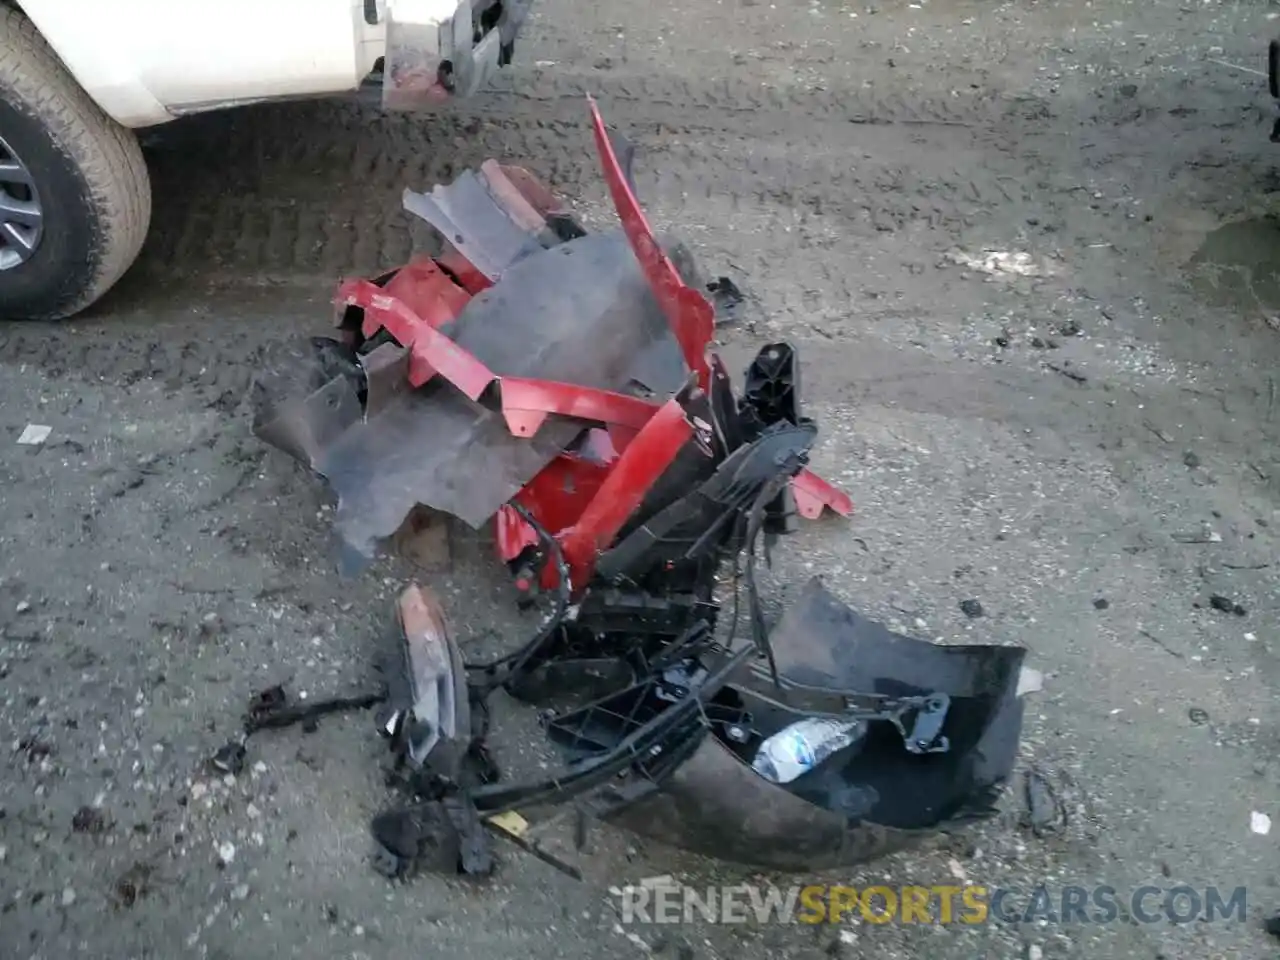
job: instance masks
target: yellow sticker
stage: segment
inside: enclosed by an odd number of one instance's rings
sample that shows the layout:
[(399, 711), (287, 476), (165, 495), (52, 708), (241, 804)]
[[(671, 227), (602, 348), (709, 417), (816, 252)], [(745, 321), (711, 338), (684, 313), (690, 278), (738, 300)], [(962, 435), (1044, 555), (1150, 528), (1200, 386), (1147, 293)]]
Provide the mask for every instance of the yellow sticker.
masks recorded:
[(505, 832), (517, 837), (523, 837), (528, 830), (529, 824), (517, 811), (508, 811), (489, 817), (487, 821)]

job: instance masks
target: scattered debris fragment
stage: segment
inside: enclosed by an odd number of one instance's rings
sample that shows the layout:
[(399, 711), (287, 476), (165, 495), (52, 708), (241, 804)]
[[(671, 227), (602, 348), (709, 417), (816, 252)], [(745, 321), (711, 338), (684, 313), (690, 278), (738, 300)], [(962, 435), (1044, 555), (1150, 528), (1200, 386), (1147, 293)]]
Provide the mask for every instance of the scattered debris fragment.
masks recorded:
[(1086, 383), (1088, 378), (1086, 376), (1067, 368), (1067, 362), (1060, 366), (1052, 363), (1046, 363), (1045, 367), (1051, 371), (1058, 373), (1077, 383)]
[(741, 318), (741, 308), (745, 302), (744, 294), (729, 277), (721, 276), (707, 284), (707, 289), (711, 293), (717, 326), (729, 326), (737, 323)]
[(128, 908), (133, 907), (138, 900), (149, 892), (149, 880), (152, 870), (150, 866), (142, 862), (137, 862), (124, 873), (115, 883), (113, 892), (118, 905)]
[(1210, 596), (1210, 606), (1215, 610), (1222, 612), (1231, 613), (1238, 616), (1247, 616), (1247, 610), (1243, 605), (1223, 595), (1215, 594)]
[(1264, 921), (1264, 930), (1273, 936), (1280, 937), (1280, 911), (1275, 914)]
[(1026, 806), (1026, 823), (1037, 837), (1052, 835), (1061, 832), (1067, 824), (1067, 816), (1065, 807), (1049, 779), (1037, 769), (1027, 770), (1024, 777), (1024, 798)]
[(961, 611), (966, 617), (973, 618), (981, 618), (984, 614), (984, 609), (981, 603), (976, 599), (967, 599), (961, 601), (959, 605)]
[(1271, 819), (1267, 814), (1253, 810), (1250, 815), (1250, 829), (1254, 834), (1263, 835), (1268, 835), (1271, 828)]
[[(314, 699), (292, 706), (282, 686), (277, 685), (253, 695), (244, 719), (242, 736), (222, 746), (209, 760), (209, 766), (218, 773), (236, 775), (242, 773), (247, 760), (246, 740), (253, 734), (266, 729), (277, 729), (298, 725), (308, 732), (313, 732), (320, 717), (328, 714), (369, 709), (384, 702), (387, 695), (383, 691), (326, 699)], [(192, 797), (198, 799), (197, 792), (203, 793), (203, 785), (197, 784), (192, 787)], [(254, 765), (255, 772), (262, 767), (260, 762)]]
[(948, 257), (956, 264), (982, 272), (995, 279), (1008, 279), (1018, 277), (1037, 277), (1051, 275), (1053, 272), (1045, 262), (1037, 262), (1028, 252), (987, 250), (976, 254), (963, 252), (952, 253)]
[(1042, 672), (1033, 668), (1023, 666), (1020, 672), (1015, 694), (1019, 698), (1029, 694), (1039, 692), (1043, 689), (1044, 681), (1044, 676)]
[(73, 816), (72, 821), (72, 830), (77, 833), (100, 834), (106, 831), (107, 825), (105, 816), (101, 810), (92, 806), (86, 805), (79, 808)]
[(440, 799), (380, 814), (373, 819), (372, 832), (379, 849), (374, 865), (388, 877), (399, 877), (424, 868), (446, 873), (485, 876), (492, 872), (494, 862), (483, 825), (475, 808), (460, 793)]
[(28, 424), (23, 430), (17, 439), (17, 443), (23, 445), (37, 446), (43, 444), (51, 434), (52, 428), (46, 425)]
[(1208, 523), (1202, 523), (1200, 532), (1196, 533), (1188, 532), (1174, 532), (1170, 537), (1177, 542), (1185, 544), (1197, 544), (1218, 543), (1222, 542), (1221, 534), (1215, 532)]
[(1201, 464), (1199, 456), (1192, 451), (1187, 451), (1184, 453), (1183, 460), (1184, 464), (1189, 468), (1193, 469), (1198, 468)]
[(1188, 716), (1191, 722), (1198, 725), (1202, 725), (1208, 722), (1209, 718), (1208, 712), (1199, 707), (1191, 707), (1188, 712)]
[(317, 699), (294, 705), (287, 704), (281, 688), (272, 688), (273, 695), (278, 690), (280, 698), (276, 706), (265, 708), (259, 701), (251, 710), (245, 721), (245, 734), (249, 735), (265, 729), (282, 728), (317, 720), (323, 716), (334, 713), (367, 710), (383, 702), (385, 696), (382, 692), (359, 694), (348, 697), (339, 697), (323, 700)]
[(246, 750), (243, 742), (235, 741), (227, 744), (218, 750), (210, 760), (210, 766), (219, 773), (238, 775), (242, 772), (246, 758)]
[[(405, 206), (442, 232), (447, 250), (372, 280), (349, 280), (338, 290), (340, 336), (286, 349), (255, 381), (255, 433), (325, 476), (340, 498), (335, 518), (349, 568), (365, 562), (420, 504), (476, 527), (495, 519), (498, 555), (523, 595), (548, 609), (529, 641), (491, 663), (465, 663), (431, 591), (413, 584), (398, 597), (399, 637), (386, 663), (387, 692), (291, 708), (278, 687), (250, 713), (245, 734), (335, 710), (385, 704), (376, 717), (410, 801), (373, 819), (379, 870), (394, 877), (423, 868), (483, 877), (494, 867), (485, 826), (518, 842), (528, 840), (520, 811), (571, 802), (590, 815), (688, 849), (762, 867), (806, 870), (845, 864), (898, 849), (922, 830), (994, 814), (996, 795), (1014, 767), (1023, 707), (1018, 692), (1025, 650), (995, 645), (943, 646), (891, 632), (844, 605), (815, 577), (774, 625), (767, 623), (755, 576), (760, 556), (801, 517), (851, 513), (850, 499), (807, 469), (817, 425), (801, 413), (799, 359), (790, 343), (766, 344), (748, 368), (739, 394), (712, 345), (717, 310), (688, 279), (698, 274), (686, 247), (654, 238), (635, 197), (629, 162), (590, 101), (595, 139), (622, 230), (589, 234), (528, 171), (491, 162), (428, 194), (406, 193)], [(526, 783), (505, 780), (487, 755), (487, 700), (496, 689), (541, 709), (546, 737), (564, 756), (564, 767)], [(857, 731), (803, 777), (777, 784), (751, 769), (763, 743), (798, 723), (822, 720)], [(732, 566), (733, 620), (722, 632), (716, 586)]]

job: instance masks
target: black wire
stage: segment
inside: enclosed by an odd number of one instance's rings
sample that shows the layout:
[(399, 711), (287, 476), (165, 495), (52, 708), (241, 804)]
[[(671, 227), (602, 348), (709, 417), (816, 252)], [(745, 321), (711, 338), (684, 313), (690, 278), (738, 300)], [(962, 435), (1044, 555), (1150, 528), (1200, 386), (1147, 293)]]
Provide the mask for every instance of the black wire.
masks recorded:
[(477, 688), (483, 698), (498, 686), (508, 686), (513, 678), (522, 671), (534, 654), (539, 651), (561, 625), (567, 612), (571, 595), (571, 586), (569, 570), (560, 544), (536, 519), (529, 510), (522, 505), (513, 501), (509, 504), (534, 531), (540, 541), (547, 549), (556, 567), (559, 580), (555, 608), (543, 622), (534, 637), (515, 651), (488, 663), (480, 664), (464, 664), (467, 670), (495, 674), (500, 668), (511, 664), (501, 681), (492, 681)]
[(752, 626), (753, 640), (764, 652), (769, 664), (771, 678), (776, 686), (781, 686), (775, 655), (764, 620), (764, 616), (755, 580), (756, 544), (764, 521), (767, 504), (775, 498), (789, 480), (789, 475), (783, 474), (773, 478), (762, 486), (750, 508), (745, 535), (748, 558), (745, 573)]

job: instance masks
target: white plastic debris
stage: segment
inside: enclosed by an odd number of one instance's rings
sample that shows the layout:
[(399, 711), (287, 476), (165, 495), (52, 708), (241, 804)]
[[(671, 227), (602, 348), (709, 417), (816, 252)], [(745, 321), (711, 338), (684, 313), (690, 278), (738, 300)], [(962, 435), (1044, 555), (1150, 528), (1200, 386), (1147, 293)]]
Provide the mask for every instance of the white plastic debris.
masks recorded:
[(1032, 277), (1050, 275), (1053, 271), (1044, 263), (1038, 263), (1028, 252), (1016, 251), (985, 250), (978, 253), (958, 252), (951, 255), (953, 262), (970, 269), (976, 270), (995, 278)]
[(679, 884), (672, 875), (667, 874), (641, 878), (638, 885), (644, 888), (657, 889), (678, 888)]
[(1250, 817), (1250, 826), (1253, 833), (1260, 835), (1265, 835), (1269, 834), (1271, 827), (1271, 819), (1267, 814), (1256, 811), (1252, 811)]
[(18, 438), (17, 443), (23, 445), (31, 445), (33, 446), (42, 444), (51, 434), (52, 428), (46, 425), (28, 424), (24, 429)]
[(1021, 697), (1027, 694), (1039, 692), (1043, 689), (1044, 681), (1044, 676), (1042, 672), (1033, 668), (1023, 666), (1020, 672), (1016, 692), (1016, 697)]

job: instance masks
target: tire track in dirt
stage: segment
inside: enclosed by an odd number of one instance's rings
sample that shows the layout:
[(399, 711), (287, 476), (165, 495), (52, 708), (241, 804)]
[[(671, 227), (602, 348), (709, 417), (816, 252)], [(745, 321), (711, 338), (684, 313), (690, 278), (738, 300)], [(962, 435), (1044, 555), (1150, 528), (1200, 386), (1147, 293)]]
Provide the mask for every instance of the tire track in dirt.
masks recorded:
[[(233, 279), (240, 272), (295, 277), (370, 271), (403, 261), (430, 234), (400, 210), (400, 193), (407, 185), (422, 190), (492, 156), (529, 165), (571, 199), (599, 193), (599, 172), (589, 136), (584, 98), (595, 79), (561, 75), (535, 78), (528, 86), (493, 95), (459, 110), (428, 117), (385, 116), (370, 108), (337, 103), (272, 106), (195, 119), (159, 134), (159, 145), (150, 152), (157, 195), (155, 224), (139, 269), (171, 275)], [(918, 220), (934, 227), (964, 224), (1010, 198), (1012, 176), (1002, 182), (989, 164), (965, 163), (978, 152), (1001, 154), (1008, 139), (994, 132), (1007, 108), (994, 97), (873, 99), (863, 92), (751, 91), (727, 83), (705, 90), (682, 80), (624, 79), (607, 83), (599, 95), (610, 121), (642, 146), (646, 204), (696, 194), (724, 196), (731, 203), (843, 216), (865, 235)]]
[[(248, 108), (199, 117), (155, 131), (148, 150), (156, 196), (153, 230), (139, 265), (99, 314), (115, 311), (110, 323), (11, 331), (5, 347), (9, 359), (38, 365), (51, 375), (82, 375), (128, 385), (148, 379), (192, 392), (193, 402), (234, 410), (247, 388), (263, 344), (307, 329), (323, 331), (332, 281), (344, 274), (370, 272), (403, 262), (415, 249), (433, 244), (430, 229), (399, 209), (403, 188), (427, 189), (492, 156), (528, 165), (570, 200), (610, 216), (587, 121), (585, 93), (594, 88), (609, 120), (642, 148), (636, 171), (643, 202), (657, 225), (671, 225), (697, 248), (709, 273), (735, 263), (761, 282), (765, 311), (779, 328), (841, 320), (859, 299), (867, 251), (896, 245), (927, 257), (929, 237), (939, 244), (992, 217), (1006, 217), (1034, 199), (1009, 149), (1024, 106), (989, 96), (876, 98), (863, 91), (758, 90), (720, 81), (701, 86), (678, 78), (589, 77), (542, 74), (456, 110), (427, 118), (385, 115), (373, 108), (333, 101)], [(776, 260), (780, 241), (788, 247), (785, 271)], [(186, 305), (196, 290), (203, 305), (193, 313)]]

